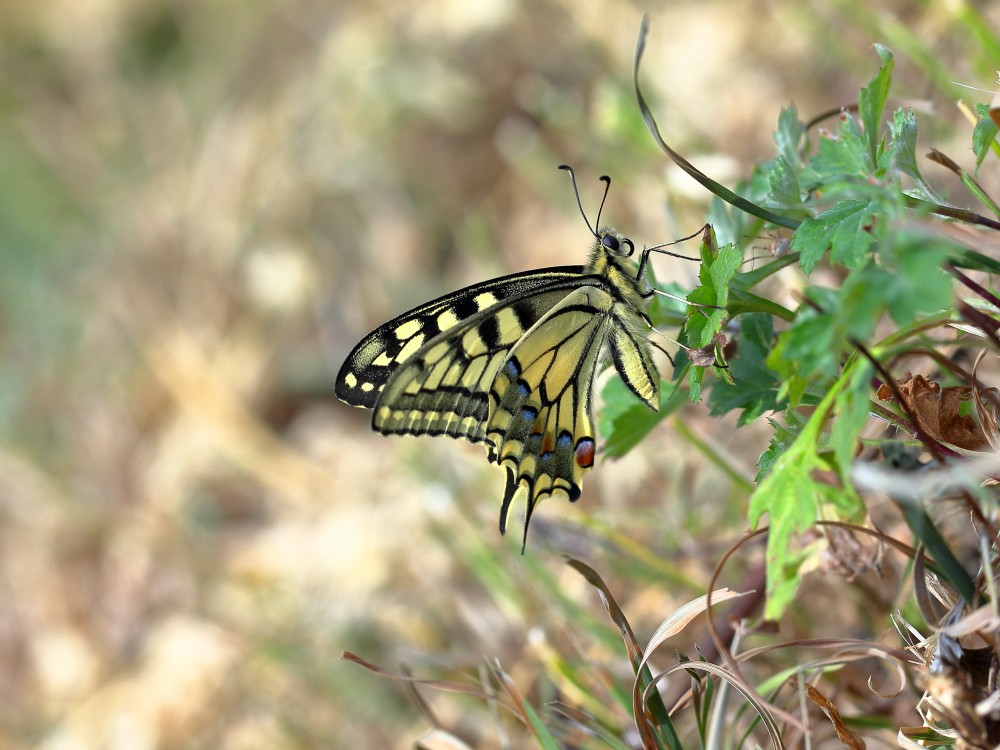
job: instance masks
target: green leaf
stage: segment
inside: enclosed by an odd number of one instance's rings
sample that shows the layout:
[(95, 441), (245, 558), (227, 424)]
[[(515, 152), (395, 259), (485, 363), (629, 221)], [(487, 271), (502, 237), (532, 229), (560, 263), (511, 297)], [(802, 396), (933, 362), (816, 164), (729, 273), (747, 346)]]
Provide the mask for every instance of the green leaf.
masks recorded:
[(602, 391), (602, 406), (599, 417), (599, 428), (603, 441), (602, 453), (610, 458), (624, 455), (638, 444), (658, 424), (665, 419), (687, 401), (687, 393), (683, 388), (661, 381), (659, 411), (653, 411), (633, 394), (620, 378), (612, 377), (605, 385)]
[(972, 139), (973, 151), (976, 157), (976, 173), (985, 158), (987, 151), (995, 143), (998, 129), (997, 125), (989, 115), (989, 107), (984, 104), (976, 104), (976, 110), (979, 118), (974, 129)]
[(832, 424), (831, 438), (836, 466), (844, 487), (852, 487), (849, 475), (854, 459), (856, 447), (862, 430), (869, 420), (869, 414), (872, 366), (865, 360), (854, 367), (847, 386), (841, 390), (836, 399), (834, 406), (836, 417)]
[(742, 316), (738, 344), (738, 354), (730, 362), (730, 371), (734, 384), (730, 385), (721, 382), (714, 385), (707, 401), (713, 416), (719, 416), (735, 409), (743, 409), (736, 426), (748, 424), (766, 411), (778, 409), (778, 392), (780, 381), (776, 373), (766, 366), (765, 360), (773, 346), (774, 330), (771, 316), (759, 313)]
[(795, 320), (778, 338), (777, 343), (766, 359), (766, 365), (783, 379), (779, 398), (787, 396), (790, 406), (798, 405), (803, 397), (810, 379), (816, 373), (828, 374), (838, 372), (842, 346), (843, 332), (838, 329), (838, 317), (840, 302), (837, 290), (812, 287), (805, 291), (814, 304), (804, 304), (799, 310)]
[(805, 273), (810, 273), (829, 247), (832, 260), (850, 268), (856, 267), (872, 246), (873, 237), (867, 230), (873, 219), (872, 201), (852, 199), (841, 201), (817, 216), (804, 221), (792, 237), (792, 250), (801, 253), (800, 263)]
[(918, 166), (916, 150), (917, 144), (917, 120), (912, 110), (897, 108), (890, 126), (891, 141), (882, 161), (883, 165), (891, 164), (893, 168), (910, 177), (914, 183), (918, 197), (939, 204), (947, 204), (923, 178)]
[(768, 447), (758, 459), (757, 464), (758, 470), (754, 478), (755, 484), (760, 484), (764, 478), (769, 474), (780, 457), (784, 454), (794, 441), (795, 435), (776, 420), (770, 417), (766, 419), (776, 432), (771, 439)]
[[(702, 265), (699, 272), (700, 285), (693, 290), (686, 299), (693, 304), (685, 329), (688, 345), (695, 348), (710, 346), (728, 315), (725, 307), (728, 297), (729, 285), (743, 261), (742, 252), (734, 245), (726, 245), (715, 251), (708, 242), (701, 246)], [(714, 307), (698, 307), (697, 305), (708, 306)]]
[(804, 209), (797, 173), (782, 156), (778, 156), (772, 163), (771, 169), (767, 173), (769, 188), (765, 204), (771, 207), (787, 209), (791, 212), (800, 211)]
[(842, 121), (836, 135), (825, 134), (820, 138), (816, 151), (800, 175), (800, 183), (809, 191), (821, 189), (828, 193), (865, 182), (873, 176), (874, 166), (866, 151), (864, 135), (855, 118), (846, 112), (841, 115)]
[(803, 125), (798, 118), (797, 110), (794, 104), (781, 109), (778, 121), (778, 128), (773, 135), (778, 155), (791, 168), (797, 171), (801, 168), (801, 149), (804, 133)]
[(767, 575), (767, 601), (764, 617), (777, 620), (793, 598), (798, 585), (798, 570), (807, 557), (806, 552), (798, 547), (799, 537), (818, 520), (817, 486), (813, 478), (813, 471), (823, 468), (815, 452), (802, 445), (801, 437), (792, 447), (779, 457), (752, 497), (749, 509), (749, 522), (755, 528), (765, 513), (769, 515), (769, 526), (766, 557)]
[(694, 403), (700, 401), (702, 389), (702, 384), (705, 372), (705, 367), (692, 367), (689, 373), (688, 380), (688, 392), (689, 400)]
[(777, 619), (792, 599), (799, 583), (798, 572), (811, 550), (801, 546), (801, 535), (818, 520), (820, 506), (832, 507), (840, 518), (853, 519), (865, 508), (848, 484), (838, 488), (817, 480), (818, 473), (831, 468), (819, 453), (823, 429), (843, 392), (854, 383), (859, 360), (854, 360), (846, 371), (829, 389), (791, 445), (770, 465), (770, 469), (751, 498), (748, 515), (751, 526), (756, 526), (765, 513), (769, 515), (769, 530), (766, 555), (768, 600), (765, 609), (765, 618)]
[(777, 461), (787, 448), (787, 446), (780, 443), (777, 438), (772, 438), (767, 449), (761, 455), (758, 459), (757, 464), (758, 470), (754, 478), (755, 483), (759, 483), (771, 470)]
[(898, 505), (906, 522), (913, 534), (933, 556), (934, 560), (942, 569), (942, 577), (954, 586), (961, 596), (968, 602), (975, 601), (977, 589), (967, 573), (922, 507), (909, 502), (899, 502)]
[(521, 704), (521, 708), (528, 719), (533, 734), (535, 739), (542, 750), (560, 750), (560, 744), (551, 733), (548, 728), (528, 701), (524, 700)]
[(875, 44), (875, 49), (881, 60), (880, 69), (876, 75), (860, 93), (859, 98), (859, 111), (863, 123), (870, 161), (872, 165), (878, 163), (878, 154), (881, 135), (881, 121), (882, 115), (888, 95), (894, 63), (892, 52), (881, 44)]
[(943, 264), (949, 259), (950, 249), (946, 243), (928, 242), (926, 236), (913, 232), (895, 232), (884, 239), (880, 254), (883, 267), (880, 278), (871, 280), (882, 306), (887, 309), (893, 320), (900, 326), (908, 326), (924, 315), (938, 312), (953, 306), (953, 290), (951, 277), (943, 270)]

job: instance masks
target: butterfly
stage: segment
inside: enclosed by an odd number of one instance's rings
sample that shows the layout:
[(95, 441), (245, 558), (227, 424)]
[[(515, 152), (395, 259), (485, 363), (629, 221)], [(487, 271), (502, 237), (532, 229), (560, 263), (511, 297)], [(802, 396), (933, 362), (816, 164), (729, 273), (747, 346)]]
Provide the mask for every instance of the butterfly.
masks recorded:
[[(373, 410), (372, 429), (387, 435), (446, 435), (486, 445), (490, 461), (507, 470), (499, 523), (500, 534), (505, 534), (511, 504), (520, 486), (527, 490), (524, 541), (535, 506), (545, 497), (562, 494), (572, 502), (579, 499), (583, 474), (594, 466), (596, 450), (592, 403), (593, 380), (607, 353), (628, 388), (653, 411), (659, 408), (659, 379), (648, 336), (653, 327), (645, 309), (653, 292), (642, 279), (649, 253), (665, 246), (645, 248), (636, 264), (634, 243), (610, 227), (595, 230), (583, 215), (595, 239), (587, 265), (554, 267), (512, 274), (466, 287), (419, 306), (383, 324), (361, 340), (346, 359), (336, 379), (335, 394), (347, 404)], [(570, 174), (580, 211), (584, 214), (572, 168), (561, 165)], [(611, 178), (603, 177), (606, 198)]]

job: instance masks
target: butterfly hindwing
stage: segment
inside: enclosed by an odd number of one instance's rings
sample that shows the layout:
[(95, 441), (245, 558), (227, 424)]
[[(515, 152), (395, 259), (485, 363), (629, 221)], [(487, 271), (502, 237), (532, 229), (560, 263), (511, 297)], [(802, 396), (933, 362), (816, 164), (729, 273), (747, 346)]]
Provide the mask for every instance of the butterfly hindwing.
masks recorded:
[(398, 366), (409, 359), (433, 339), (462, 322), (474, 319), (488, 309), (502, 302), (523, 299), (542, 287), (579, 278), (584, 269), (579, 266), (567, 266), (520, 273), (473, 285), (426, 303), (395, 318), (371, 332), (355, 347), (341, 368), (335, 382), (335, 392), (338, 398), (353, 406), (373, 408), (379, 400), (380, 393)]
[(520, 339), (504, 361), (490, 391), (491, 413), (486, 435), (493, 459), (507, 470), (507, 479), (499, 526), (504, 532), (510, 505), (519, 485), (527, 489), (526, 529), (535, 505), (546, 496), (562, 492), (571, 502), (579, 498), (583, 474), (593, 466), (596, 448), (591, 401), (593, 380), (605, 342), (609, 343), (615, 365), (634, 391), (648, 402), (658, 403), (658, 379), (653, 371), (647, 344), (634, 338), (632, 310), (601, 285), (583, 285), (561, 300)]
[[(507, 469), (507, 481), (499, 525), (504, 531), (511, 501), (518, 487), (524, 483), (528, 492), (528, 515), (542, 497), (561, 492), (574, 501), (579, 496), (582, 473), (593, 464), (594, 431), (590, 415), (590, 387), (601, 346), (605, 338), (611, 299), (608, 293), (596, 287), (582, 287), (567, 295), (530, 329), (510, 352), (490, 391), (490, 399), (493, 407), (488, 429), (491, 459)], [(576, 457), (578, 446), (581, 451), (579, 462)]]

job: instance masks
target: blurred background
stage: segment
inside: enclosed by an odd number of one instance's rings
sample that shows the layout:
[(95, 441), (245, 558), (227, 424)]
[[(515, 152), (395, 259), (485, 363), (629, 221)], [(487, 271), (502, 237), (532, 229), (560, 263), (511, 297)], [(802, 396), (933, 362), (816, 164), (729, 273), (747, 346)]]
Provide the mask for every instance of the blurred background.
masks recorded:
[[(661, 3), (488, 0), (421, 2), (7, 0), (0, 7), (0, 574), (0, 746), (50, 748), (406, 748), (431, 725), (406, 688), (339, 659), (345, 649), (390, 669), (454, 680), (495, 660), (539, 703), (559, 654), (573, 653), (627, 687), (629, 666), (596, 595), (563, 561), (565, 551), (587, 560), (605, 574), (640, 633), (704, 590), (715, 562), (744, 529), (746, 489), (771, 429), (734, 427), (692, 405), (622, 461), (598, 461), (576, 506), (550, 500), (536, 513), (526, 555), (520, 556), (520, 524), (502, 539), (496, 525), (504, 476), (478, 447), (443, 439), (388, 439), (371, 434), (368, 414), (335, 402), (332, 378), (362, 335), (404, 309), (469, 283), (528, 268), (583, 262), (591, 240), (559, 163), (575, 165), (587, 211), (596, 211), (603, 173), (615, 181), (603, 217), (641, 245), (691, 233), (706, 221), (707, 196), (659, 153), (646, 133), (631, 92), (631, 64), (641, 15), (652, 14), (644, 83), (668, 141), (715, 178), (731, 185), (772, 152), (771, 134), (780, 108), (794, 101), (804, 118), (851, 101), (878, 67), (871, 43), (887, 43), (898, 54), (895, 93), (940, 105), (922, 138), (967, 160), (970, 126), (956, 113), (945, 70), (970, 86), (994, 86), (987, 52), (963, 25), (974, 11), (1000, 18), (996, 4), (833, 2), (820, 10), (792, 0), (719, 0)], [(424, 693), (440, 720), (463, 728), (470, 745), (495, 748), (502, 743), (481, 700)], [(658, 274), (689, 288), (697, 269), (655, 261)], [(728, 471), (708, 459), (698, 440), (709, 443)]]

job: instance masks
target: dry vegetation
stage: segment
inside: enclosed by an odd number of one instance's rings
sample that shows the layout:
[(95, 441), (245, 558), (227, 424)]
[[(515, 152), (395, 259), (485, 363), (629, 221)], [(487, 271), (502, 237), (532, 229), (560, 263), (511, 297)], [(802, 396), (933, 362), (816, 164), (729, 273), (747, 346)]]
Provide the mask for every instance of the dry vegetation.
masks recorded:
[[(729, 466), (727, 475), (668, 423), (624, 461), (599, 463), (579, 504), (547, 503), (535, 518), (527, 556), (495, 530), (502, 478), (477, 447), (440, 440), (388, 440), (369, 433), (366, 416), (333, 401), (332, 376), (357, 338), (398, 311), (459, 286), (513, 270), (580, 262), (590, 242), (558, 163), (575, 164), (590, 203), (605, 172), (615, 180), (605, 215), (640, 245), (688, 233), (703, 223), (707, 198), (678, 176), (645, 135), (630, 93), (629, 70), (641, 11), (654, 15), (646, 84), (675, 145), (723, 181), (733, 181), (769, 150), (778, 109), (793, 99), (805, 115), (852, 100), (872, 65), (870, 41), (888, 28), (937, 35), (938, 48), (971, 84), (991, 85), (967, 70), (943, 10), (887, 7), (869, 19), (849, 2), (814, 14), (793, 1), (671, 4), (669, 8), (563, 2), (283, 3), (87, 0), (36, 3), (18, 0), (0, 7), (0, 329), (4, 375), (0, 410), (0, 747), (66, 748), (405, 748), (427, 725), (404, 690), (339, 659), (346, 648), (384, 666), (455, 679), (493, 657), (539, 705), (555, 690), (537, 675), (568, 653), (590, 660), (595, 685), (628, 684), (629, 665), (592, 589), (562, 561), (562, 551), (585, 557), (607, 578), (636, 629), (647, 634), (678, 605), (703, 593), (711, 570), (745, 527), (745, 495), (737, 480), (751, 478), (770, 431), (733, 428), (692, 406), (677, 417)], [(787, 634), (882, 634), (881, 612), (897, 601), (905, 559), (889, 559), (849, 588), (838, 576), (819, 576), (785, 626)], [(491, 748), (498, 743), (482, 701), (432, 696), (438, 715)], [(753, 548), (730, 568), (728, 585), (759, 576), (760, 548)], [(922, 76), (899, 49), (899, 90), (924, 94)], [(886, 706), (887, 725), (917, 724), (911, 696)], [(871, 667), (844, 677), (843, 691), (864, 701)], [(606, 698), (583, 687), (571, 699), (598, 715)], [(658, 271), (689, 285), (696, 269), (663, 264)], [(628, 725), (605, 701), (606, 719)]]

